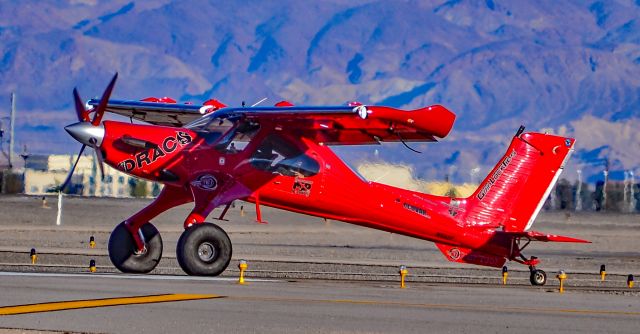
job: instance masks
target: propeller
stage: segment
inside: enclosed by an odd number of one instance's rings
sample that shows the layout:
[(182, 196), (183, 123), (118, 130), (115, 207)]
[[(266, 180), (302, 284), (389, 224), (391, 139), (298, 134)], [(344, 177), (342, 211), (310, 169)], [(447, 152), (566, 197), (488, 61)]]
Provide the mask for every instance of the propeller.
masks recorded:
[[(99, 148), (102, 142), (104, 135), (104, 127), (101, 123), (103, 117), (111, 94), (115, 85), (119, 73), (116, 73), (111, 80), (103, 94), (99, 104), (96, 108), (87, 111), (76, 87), (73, 91), (75, 109), (78, 120), (78, 122), (65, 127), (65, 129), (70, 135), (83, 144), (78, 154), (77, 158), (65, 180), (58, 190), (63, 192), (69, 184), (81, 156), (87, 146), (93, 148), (97, 159), (102, 181), (104, 178), (104, 158)], [(94, 114), (92, 120), (89, 116), (92, 111)]]

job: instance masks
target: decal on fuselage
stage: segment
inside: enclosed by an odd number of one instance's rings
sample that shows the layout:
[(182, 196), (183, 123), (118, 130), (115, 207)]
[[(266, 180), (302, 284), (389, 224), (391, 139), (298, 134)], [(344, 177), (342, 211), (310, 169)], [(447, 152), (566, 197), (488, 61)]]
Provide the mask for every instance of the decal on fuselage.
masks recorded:
[(462, 254), (461, 255), (461, 251), (457, 248), (453, 248), (448, 251), (448, 253), (449, 257), (453, 260), (456, 261), (460, 259)]
[(205, 174), (200, 176), (195, 180), (191, 182), (191, 185), (207, 191), (211, 191), (216, 189), (218, 184), (218, 183), (215, 177), (209, 174)]
[(148, 150), (136, 153), (133, 159), (126, 159), (118, 164), (118, 169), (119, 169), (125, 172), (129, 172), (137, 168), (141, 168), (145, 165), (151, 165), (158, 159), (174, 152), (179, 146), (181, 147), (187, 145), (193, 141), (193, 139), (187, 132), (179, 131), (173, 136), (166, 137), (162, 142), (162, 144)]
[(516, 154), (514, 149), (502, 162), (498, 168), (491, 176), (476, 197), (480, 200), (482, 200), (504, 171), (508, 166)]
[(313, 182), (308, 180), (299, 179), (295, 178), (292, 189), (292, 193), (295, 194), (302, 195), (307, 197), (310, 195), (312, 187)]
[(405, 202), (404, 204), (403, 202), (403, 207), (407, 210), (414, 212), (422, 216), (429, 218), (432, 218), (427, 214), (426, 210), (416, 206), (410, 204)]
[(467, 263), (478, 264), (478, 265), (491, 266), (495, 267), (500, 266), (504, 262), (502, 258), (496, 256), (484, 255), (480, 253), (475, 253), (471, 253), (466, 255), (464, 259)]

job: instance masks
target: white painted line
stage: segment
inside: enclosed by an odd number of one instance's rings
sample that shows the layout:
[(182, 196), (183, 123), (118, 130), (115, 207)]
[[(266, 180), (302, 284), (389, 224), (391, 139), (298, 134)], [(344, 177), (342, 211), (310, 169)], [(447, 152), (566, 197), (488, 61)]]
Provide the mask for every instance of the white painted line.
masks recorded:
[[(94, 277), (100, 278), (121, 279), (157, 280), (161, 280), (176, 281), (180, 280), (189, 281), (219, 281), (223, 282), (230, 281), (237, 281), (237, 278), (227, 277), (214, 277), (192, 276), (164, 275), (137, 275), (115, 274), (85, 274), (79, 273), (75, 274), (55, 273), (37, 273), (15, 272), (0, 272), (0, 276), (29, 277), (57, 277), (76, 278), (83, 277), (81, 278)], [(245, 281), (250, 282), (285, 282), (282, 280), (245, 278)]]

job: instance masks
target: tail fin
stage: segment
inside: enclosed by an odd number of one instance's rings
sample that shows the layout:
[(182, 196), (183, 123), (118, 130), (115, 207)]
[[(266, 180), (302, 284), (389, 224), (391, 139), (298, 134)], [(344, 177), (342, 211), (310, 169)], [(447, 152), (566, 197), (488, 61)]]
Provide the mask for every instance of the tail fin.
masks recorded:
[(471, 226), (501, 227), (506, 232), (528, 231), (557, 180), (571, 152), (575, 139), (537, 133), (522, 133), (522, 127), (513, 139), (506, 153), (483, 181), (473, 195), (468, 198), (463, 202), (464, 210), (460, 210), (462, 221)]

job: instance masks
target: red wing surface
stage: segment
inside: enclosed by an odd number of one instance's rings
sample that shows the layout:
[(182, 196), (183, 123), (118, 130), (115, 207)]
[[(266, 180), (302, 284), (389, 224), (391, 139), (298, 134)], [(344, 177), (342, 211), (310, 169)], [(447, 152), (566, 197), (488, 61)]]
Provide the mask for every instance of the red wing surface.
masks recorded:
[[(210, 117), (236, 119), (246, 119), (259, 123), (273, 123), (275, 130), (292, 132), (328, 145), (345, 145), (376, 144), (380, 142), (417, 141), (435, 141), (446, 136), (451, 129), (455, 120), (455, 115), (442, 106), (436, 105), (409, 111), (380, 106), (327, 106), (315, 107), (293, 106), (224, 108), (202, 115), (202, 106), (198, 105), (136, 101), (109, 100), (106, 110), (123, 116), (157, 125), (183, 127), (192, 122), (199, 122), (200, 118)], [(100, 100), (90, 100), (89, 105), (99, 105)]]

